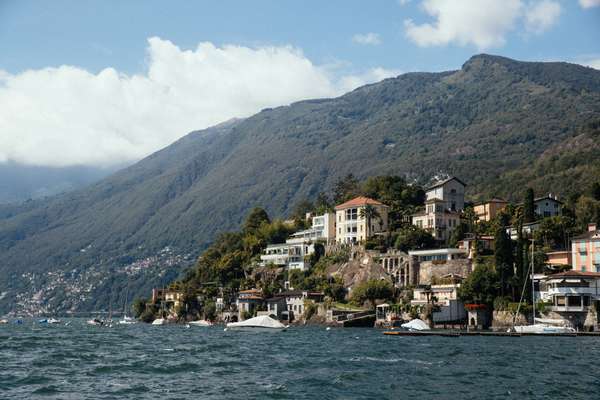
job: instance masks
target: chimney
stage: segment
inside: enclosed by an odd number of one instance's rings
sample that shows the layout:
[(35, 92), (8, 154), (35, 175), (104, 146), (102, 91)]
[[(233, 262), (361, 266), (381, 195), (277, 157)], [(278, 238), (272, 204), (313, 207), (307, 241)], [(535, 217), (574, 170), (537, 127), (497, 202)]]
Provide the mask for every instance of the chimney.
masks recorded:
[(595, 223), (589, 223), (588, 226), (588, 232), (593, 232), (597, 230), (597, 224)]

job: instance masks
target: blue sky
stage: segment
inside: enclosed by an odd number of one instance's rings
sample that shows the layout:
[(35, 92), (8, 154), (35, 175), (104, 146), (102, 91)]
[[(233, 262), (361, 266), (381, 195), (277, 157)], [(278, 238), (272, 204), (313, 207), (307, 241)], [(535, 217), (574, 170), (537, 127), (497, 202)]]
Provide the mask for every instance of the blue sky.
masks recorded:
[[(417, 22), (426, 22), (433, 19), (421, 10), (421, 1), (412, 0), (403, 5), (397, 0), (377, 0), (283, 1), (279, 0), (243, 1), (222, 0), (216, 1), (55, 1), (1, 0), (0, 5), (0, 68), (15, 73), (27, 69), (66, 64), (79, 66), (94, 71), (110, 66), (129, 73), (138, 72), (145, 68), (144, 59), (147, 37), (156, 36), (170, 40), (183, 49), (194, 48), (200, 41), (210, 41), (217, 45), (232, 44), (251, 46), (272, 45), (291, 45), (301, 48), (309, 59), (318, 64), (341, 62), (357, 70), (373, 67), (383, 67), (407, 71), (457, 69), (469, 56), (482, 51), (524, 60), (575, 60), (600, 57), (600, 7), (583, 9), (576, 0), (560, 0), (561, 14), (555, 25), (542, 34), (529, 34), (518, 28), (508, 32), (506, 45), (482, 49), (472, 45), (462, 46), (453, 44), (423, 48), (410, 41), (405, 35), (403, 21), (410, 18)], [(378, 33), (381, 41), (380, 45), (360, 45), (352, 41), (353, 34)]]
[(575, 62), (600, 68), (600, 0), (426, 0), (232, 1), (64, 1), (0, 0), (0, 160), (35, 165), (109, 165), (133, 161), (172, 142), (192, 129), (203, 128), (232, 117), (246, 117), (267, 106), (286, 104), (303, 98), (335, 96), (360, 85), (410, 71), (438, 71), (459, 68), (471, 55), (484, 52), (522, 60)]

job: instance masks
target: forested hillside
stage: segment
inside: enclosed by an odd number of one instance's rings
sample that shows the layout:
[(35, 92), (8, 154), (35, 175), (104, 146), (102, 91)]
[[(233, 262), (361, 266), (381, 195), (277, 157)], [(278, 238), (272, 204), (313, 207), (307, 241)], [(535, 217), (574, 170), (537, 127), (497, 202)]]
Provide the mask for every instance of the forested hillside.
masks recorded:
[(188, 135), (171, 146), (90, 187), (47, 200), (0, 208), (0, 310), (41, 308), (82, 309), (105, 307), (111, 297), (119, 300), (128, 281), (134, 282), (138, 293), (173, 278), (207, 246), (217, 233), (237, 228), (250, 208), (261, 205), (273, 216), (284, 216), (299, 200), (316, 197), (319, 192), (330, 190), (338, 179), (351, 173), (360, 178), (391, 173), (422, 182), (441, 172), (457, 175), (469, 185), (467, 194), (474, 200), (493, 195), (520, 199), (524, 186), (530, 182), (538, 193), (549, 191), (562, 195), (587, 190), (592, 181), (588, 175), (598, 174), (598, 122), (600, 118), (600, 71), (571, 64), (520, 62), (496, 56), (480, 55), (469, 59), (460, 70), (440, 73), (411, 73), (363, 87), (335, 99), (310, 100), (263, 111), (252, 117)]

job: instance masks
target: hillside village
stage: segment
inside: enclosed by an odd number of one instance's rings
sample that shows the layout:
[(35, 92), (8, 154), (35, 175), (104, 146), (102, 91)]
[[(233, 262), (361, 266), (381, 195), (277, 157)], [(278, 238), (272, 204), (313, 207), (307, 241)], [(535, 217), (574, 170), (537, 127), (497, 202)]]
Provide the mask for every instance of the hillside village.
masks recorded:
[[(264, 210), (255, 208), (246, 221), (244, 232), (255, 232), (248, 236), (223, 235), (216, 243), (231, 241), (235, 251), (210, 248), (187, 277), (164, 288), (154, 288), (151, 299), (139, 299), (134, 306), (136, 314), (147, 323), (160, 316), (174, 321), (201, 318), (236, 322), (256, 315), (270, 315), (288, 323), (323, 323), (342, 326), (395, 326), (416, 316), (429, 321), (432, 326), (477, 329), (503, 329), (516, 321), (531, 319), (532, 298), (539, 316), (548, 320), (561, 321), (578, 329), (599, 330), (600, 304), (600, 231), (597, 226), (600, 209), (596, 184), (591, 197), (581, 196), (578, 201), (568, 205), (552, 194), (536, 197), (529, 188), (520, 204), (497, 198), (471, 204), (465, 198), (466, 183), (456, 177), (445, 177), (422, 189), (395, 177), (375, 177), (364, 185), (378, 188), (372, 198), (356, 190), (360, 185), (351, 177), (338, 183), (334, 198), (345, 199), (334, 205), (322, 194), (314, 204), (304, 204), (297, 208), (293, 220), (271, 221)], [(400, 200), (389, 193), (401, 193), (407, 197)]]

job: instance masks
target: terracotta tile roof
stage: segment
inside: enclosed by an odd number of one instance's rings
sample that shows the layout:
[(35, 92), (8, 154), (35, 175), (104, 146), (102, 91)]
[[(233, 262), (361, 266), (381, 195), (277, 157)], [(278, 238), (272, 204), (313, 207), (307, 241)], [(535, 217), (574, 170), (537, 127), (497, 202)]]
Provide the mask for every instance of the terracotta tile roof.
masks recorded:
[(596, 235), (600, 236), (600, 230), (597, 230), (593, 231), (589, 231), (582, 234), (578, 236), (573, 237), (572, 240), (578, 240), (591, 239), (595, 237)]
[(335, 207), (336, 210), (340, 210), (352, 207), (358, 207), (360, 206), (373, 205), (389, 207), (384, 204), (376, 200), (364, 196), (360, 196), (339, 205)]
[(546, 279), (568, 278), (571, 277), (583, 277), (596, 278), (600, 278), (600, 273), (598, 272), (591, 272), (573, 271), (571, 270), (546, 276)]

